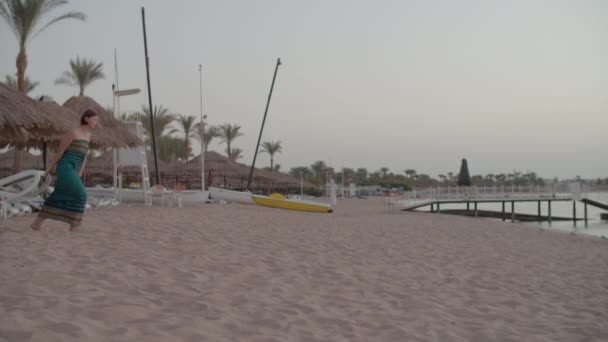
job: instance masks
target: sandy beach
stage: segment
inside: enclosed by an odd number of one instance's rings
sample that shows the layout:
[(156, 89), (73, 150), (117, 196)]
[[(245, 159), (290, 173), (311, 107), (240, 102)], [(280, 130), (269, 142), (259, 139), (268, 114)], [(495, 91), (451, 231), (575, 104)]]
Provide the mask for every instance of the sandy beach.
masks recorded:
[(62, 223), (48, 222), (40, 233), (28, 228), (34, 216), (12, 218), (0, 225), (0, 341), (448, 341), (608, 341), (608, 240), (557, 233), (522, 225), (453, 216), (386, 211), (381, 200), (340, 200), (334, 214), (304, 213), (237, 204), (195, 206), (180, 208), (145, 207), (137, 205), (87, 211), (81, 231), (70, 234)]

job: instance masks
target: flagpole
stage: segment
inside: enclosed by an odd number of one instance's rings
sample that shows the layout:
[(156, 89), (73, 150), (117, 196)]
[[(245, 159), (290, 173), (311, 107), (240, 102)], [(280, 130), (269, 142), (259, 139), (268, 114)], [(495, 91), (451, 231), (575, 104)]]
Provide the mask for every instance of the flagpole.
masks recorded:
[(199, 64), (200, 97), (200, 124), (201, 130), (200, 134), (201, 140), (201, 187), (202, 191), (205, 191), (205, 153), (204, 120), (205, 116), (203, 116), (202, 89), (202, 66), (203, 65)]

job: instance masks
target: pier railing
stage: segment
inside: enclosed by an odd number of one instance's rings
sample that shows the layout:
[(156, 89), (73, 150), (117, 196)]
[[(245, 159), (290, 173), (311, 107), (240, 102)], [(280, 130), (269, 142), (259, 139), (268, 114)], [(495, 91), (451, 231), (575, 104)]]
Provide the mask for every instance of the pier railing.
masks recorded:
[(580, 195), (589, 190), (579, 185), (567, 184), (541, 186), (537, 185), (525, 186), (517, 186), (513, 185), (505, 186), (477, 186), (463, 187), (459, 186), (453, 187), (435, 187), (423, 189), (416, 189), (403, 193), (402, 200), (425, 200), (458, 199), (462, 200), (471, 199), (510, 198), (557, 198), (572, 197), (575, 192)]

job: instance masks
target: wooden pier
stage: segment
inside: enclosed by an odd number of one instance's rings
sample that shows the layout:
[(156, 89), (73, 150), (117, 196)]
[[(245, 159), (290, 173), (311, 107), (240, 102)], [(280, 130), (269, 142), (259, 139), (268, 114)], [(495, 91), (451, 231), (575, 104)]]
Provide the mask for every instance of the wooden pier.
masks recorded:
[[(512, 222), (519, 221), (535, 221), (540, 222), (547, 221), (550, 225), (552, 221), (572, 221), (576, 227), (577, 221), (583, 220), (586, 228), (588, 225), (587, 205), (591, 205), (603, 209), (608, 210), (608, 205), (592, 200), (585, 198), (580, 200), (584, 205), (584, 214), (582, 218), (577, 217), (577, 201), (570, 196), (552, 197), (542, 197), (528, 197), (514, 198), (510, 197), (496, 198), (435, 199), (427, 199), (404, 205), (401, 210), (404, 211), (410, 211), (429, 206), (432, 213), (441, 213), (452, 214), (476, 217), (488, 217), (500, 219), (504, 221), (510, 218)], [(572, 201), (572, 217), (556, 217), (552, 215), (552, 202), (565, 202)], [(516, 213), (515, 208), (517, 203), (523, 202), (537, 202), (537, 215), (524, 214)], [(502, 211), (497, 211), (479, 210), (477, 205), (481, 203), (502, 203)], [(466, 209), (459, 209), (441, 210), (442, 204), (461, 204), (466, 205)], [(547, 215), (542, 215), (542, 203), (547, 202)], [(510, 209), (508, 213), (505, 206), (510, 203)], [(473, 208), (471, 211), (471, 204)]]

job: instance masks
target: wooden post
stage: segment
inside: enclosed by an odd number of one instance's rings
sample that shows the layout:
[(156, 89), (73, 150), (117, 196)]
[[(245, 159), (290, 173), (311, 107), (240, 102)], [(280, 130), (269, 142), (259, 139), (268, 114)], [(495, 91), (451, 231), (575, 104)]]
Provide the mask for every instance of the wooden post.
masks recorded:
[(506, 219), (505, 207), (505, 203), (506, 202), (502, 201), (502, 221), (505, 221)]
[(573, 205), (573, 221), (575, 228), (577, 224), (576, 217), (576, 201), (572, 201)]
[(584, 202), (584, 216), (585, 228), (589, 227), (588, 226), (588, 217), (587, 206), (587, 202)]
[(466, 202), (467, 206), (467, 211), (469, 211), (470, 210), (469, 205), (469, 201)]
[(441, 203), (437, 202), (437, 213), (440, 213), (440, 204)]
[(515, 220), (515, 204), (514, 206), (515, 201), (511, 201), (511, 218), (513, 223)]
[(541, 222), (541, 201), (538, 201), (538, 212), (537, 216), (538, 222)]
[(435, 204), (431, 203), (431, 213), (434, 212), (434, 205)]
[(475, 200), (474, 205), (475, 212), (474, 216), (476, 217), (478, 216), (477, 203)]
[(552, 222), (551, 205), (551, 200), (548, 200), (548, 222), (550, 226)]

